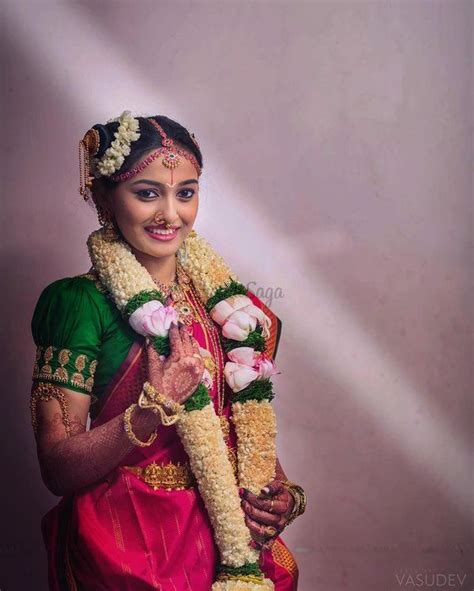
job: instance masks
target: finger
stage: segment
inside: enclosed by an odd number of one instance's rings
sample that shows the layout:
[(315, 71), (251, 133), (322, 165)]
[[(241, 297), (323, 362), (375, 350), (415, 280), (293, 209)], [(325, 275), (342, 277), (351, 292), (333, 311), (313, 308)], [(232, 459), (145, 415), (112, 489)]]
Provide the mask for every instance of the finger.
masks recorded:
[(187, 327), (182, 326), (181, 328), (180, 326), (180, 332), (181, 338), (183, 345), (183, 351), (185, 355), (187, 355), (191, 356), (193, 353), (193, 347), (191, 341), (190, 335), (186, 328)]
[(257, 508), (252, 505), (248, 502), (244, 500), (242, 503), (242, 506), (246, 514), (255, 521), (261, 524), (277, 526), (279, 524), (281, 516), (270, 513)]
[(265, 526), (259, 524), (254, 521), (249, 517), (245, 514), (245, 522), (252, 534), (252, 536), (262, 543), (266, 541), (267, 537), (265, 535)]
[(170, 326), (169, 333), (170, 347), (171, 351), (170, 355), (168, 359), (174, 362), (179, 360), (183, 352), (183, 346), (179, 329), (177, 323), (176, 325), (173, 321)]
[(261, 547), (261, 550), (271, 550), (272, 547), (276, 540), (277, 535), (276, 537), (268, 539)]
[(269, 498), (262, 499), (246, 489), (242, 496), (242, 498), (249, 502), (250, 504), (259, 509), (263, 510), (267, 512), (281, 515), (288, 510), (288, 502), (283, 499)]
[(261, 498), (265, 498), (265, 496), (273, 496), (284, 489), (284, 487), (280, 480), (274, 479), (264, 487), (262, 488), (261, 493)]
[(192, 334), (190, 334), (190, 340), (192, 344), (193, 349), (193, 353), (199, 353), (200, 355), (200, 347), (198, 342)]
[(151, 342), (147, 344), (147, 350), (148, 368), (149, 374), (154, 376), (158, 376), (162, 375), (163, 371), (163, 362), (159, 354), (156, 350), (153, 344)]

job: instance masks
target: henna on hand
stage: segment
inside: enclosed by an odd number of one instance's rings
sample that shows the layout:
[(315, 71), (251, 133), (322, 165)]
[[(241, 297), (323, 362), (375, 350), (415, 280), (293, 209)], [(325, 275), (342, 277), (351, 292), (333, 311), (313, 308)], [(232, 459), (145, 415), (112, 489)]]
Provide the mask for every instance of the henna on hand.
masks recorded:
[(180, 327), (172, 322), (169, 332), (171, 352), (168, 358), (161, 360), (152, 343), (147, 344), (148, 366), (148, 380), (158, 392), (179, 403), (184, 402), (195, 390), (201, 381), (204, 370), (204, 362), (199, 353), (199, 344), (184, 326)]
[[(274, 479), (264, 487), (259, 495), (256, 495), (247, 489), (242, 489), (241, 493), (242, 501), (242, 507), (245, 513), (245, 520), (254, 540), (262, 547), (267, 546), (268, 542), (275, 539), (284, 529), (294, 506), (294, 500), (292, 495), (285, 487), (279, 479)], [(275, 527), (276, 535), (269, 536), (266, 528), (269, 526)]]
[[(108, 475), (135, 446), (130, 442), (123, 426), (124, 412), (100, 426), (87, 431), (85, 421), (79, 414), (75, 414), (71, 424), (70, 437), (66, 434), (62, 414), (59, 410), (59, 403), (55, 400), (38, 402), (39, 418), (36, 436), (37, 452), (42, 478), (48, 489), (57, 496), (67, 495), (96, 482)], [(145, 440), (160, 422), (160, 418), (154, 412), (136, 407), (131, 416), (132, 426), (137, 437)]]

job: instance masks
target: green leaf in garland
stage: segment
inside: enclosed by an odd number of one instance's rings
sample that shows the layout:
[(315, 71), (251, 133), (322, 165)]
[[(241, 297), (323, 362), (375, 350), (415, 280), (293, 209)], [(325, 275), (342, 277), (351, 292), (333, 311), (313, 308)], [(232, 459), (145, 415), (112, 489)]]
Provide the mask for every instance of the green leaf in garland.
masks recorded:
[(207, 312), (209, 313), (216, 304), (225, 299), (231, 296), (236, 295), (246, 295), (248, 290), (243, 284), (232, 279), (228, 285), (220, 286), (207, 302), (205, 306)]
[(259, 563), (247, 563), (242, 566), (238, 567), (234, 567), (226, 565), (221, 563), (217, 568), (217, 574), (224, 574), (238, 577), (239, 576), (250, 576), (263, 577), (263, 574), (258, 564)]
[(247, 387), (232, 395), (232, 402), (245, 402), (251, 400), (259, 400), (257, 401), (266, 400), (270, 401), (274, 398), (273, 385), (269, 377), (264, 379), (257, 379), (250, 383)]
[(158, 300), (164, 305), (166, 304), (166, 300), (163, 295), (159, 290), (143, 290), (131, 298), (127, 303), (125, 307), (123, 312), (124, 316), (128, 317), (140, 307), (144, 304), (150, 301)]
[(155, 349), (159, 355), (164, 355), (167, 357), (170, 355), (171, 351), (169, 336), (164, 337), (162, 336), (151, 337), (151, 340)]
[(223, 336), (221, 331), (221, 341), (224, 351), (227, 353), (232, 350), (239, 347), (252, 347), (257, 351), (264, 352), (266, 347), (265, 339), (262, 335), (263, 328), (259, 324), (254, 331), (250, 332), (247, 338), (243, 341), (238, 341), (233, 339), (229, 339)]
[(200, 410), (205, 407), (209, 403), (211, 399), (207, 388), (204, 383), (200, 383), (199, 385), (190, 397), (183, 403), (185, 411), (189, 412), (195, 410)]

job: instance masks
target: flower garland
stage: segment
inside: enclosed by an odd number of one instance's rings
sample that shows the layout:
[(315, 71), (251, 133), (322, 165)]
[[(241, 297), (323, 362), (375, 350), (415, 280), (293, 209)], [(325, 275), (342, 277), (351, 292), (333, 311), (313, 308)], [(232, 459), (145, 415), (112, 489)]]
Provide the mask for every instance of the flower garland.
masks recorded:
[[(272, 360), (264, 353), (271, 320), (246, 296), (247, 290), (207, 242), (193, 230), (177, 253), (179, 262), (192, 281), (199, 296), (213, 320), (222, 327), (221, 341), (228, 360), (224, 369), (226, 379), (234, 394), (232, 401), (232, 420), (237, 432), (238, 483), (256, 493), (275, 477), (276, 457), (276, 419), (271, 403), (273, 395), (270, 377), (278, 373)], [(219, 421), (207, 389), (208, 377), (203, 376), (203, 380), (191, 397), (186, 400), (176, 425), (178, 434), (187, 453), (212, 525), (221, 561), (212, 591), (262, 591), (275, 589), (272, 581), (264, 577), (258, 564), (259, 551), (251, 547), (251, 535), (245, 521), (237, 486)], [(120, 310), (135, 330), (150, 339), (160, 354), (169, 354), (168, 332), (171, 322), (177, 321), (177, 314), (172, 306), (165, 306), (165, 299), (148, 272), (137, 260), (127, 243), (122, 240), (109, 241), (101, 228), (90, 235), (87, 242), (92, 264)]]

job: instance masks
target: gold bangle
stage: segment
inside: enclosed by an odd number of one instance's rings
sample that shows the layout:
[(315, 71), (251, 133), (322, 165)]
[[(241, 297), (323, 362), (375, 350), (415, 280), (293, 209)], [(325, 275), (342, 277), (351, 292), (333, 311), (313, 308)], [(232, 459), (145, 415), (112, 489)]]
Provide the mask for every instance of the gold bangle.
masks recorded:
[(301, 515), (305, 512), (307, 500), (306, 495), (302, 487), (290, 481), (286, 480), (281, 482), (292, 496), (295, 502), (293, 509), (287, 521), (286, 526), (293, 522), (297, 517)]
[[(153, 410), (153, 412), (160, 414), (162, 425), (169, 426), (176, 423), (184, 406), (174, 401), (160, 393), (148, 382), (145, 382), (141, 393), (138, 402), (139, 407), (143, 409), (147, 408)], [(170, 415), (165, 412), (165, 408), (173, 413)]]
[(131, 421), (131, 414), (137, 405), (135, 402), (126, 409), (123, 418), (124, 428), (130, 441), (135, 445), (141, 447), (146, 447), (151, 445), (155, 440), (157, 436), (156, 430), (150, 435), (149, 439), (145, 442), (138, 439), (133, 432)]

